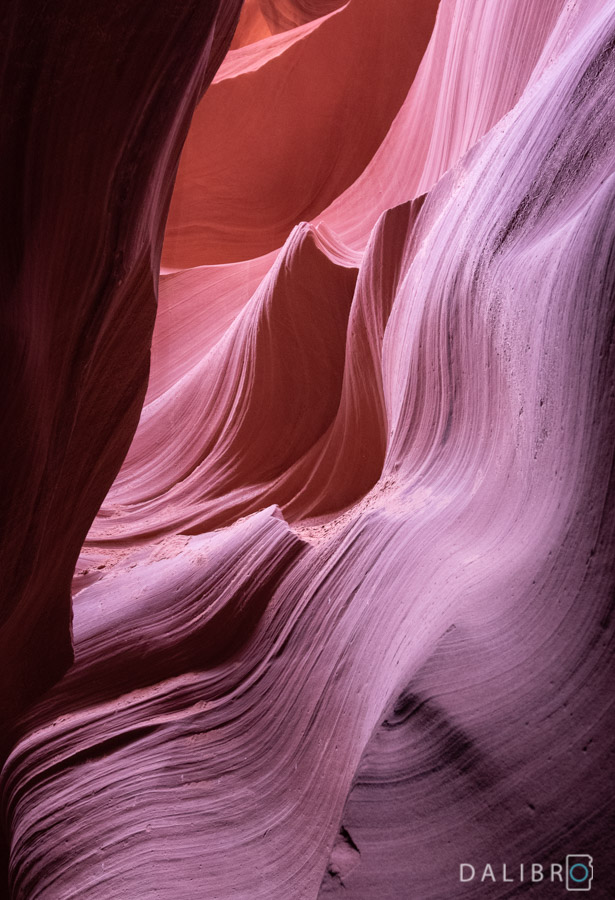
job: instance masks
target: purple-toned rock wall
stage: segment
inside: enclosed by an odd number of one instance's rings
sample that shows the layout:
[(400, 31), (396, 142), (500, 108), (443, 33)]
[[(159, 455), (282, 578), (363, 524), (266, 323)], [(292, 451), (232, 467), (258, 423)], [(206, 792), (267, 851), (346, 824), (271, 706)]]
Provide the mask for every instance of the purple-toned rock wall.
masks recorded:
[(52, 8), (10, 3), (3, 32), (2, 138), (3, 430), (2, 450), (1, 793), (8, 897), (14, 900), (321, 900), (435, 900), (565, 896), (571, 853), (592, 856), (592, 897), (615, 897), (611, 812), (613, 793), (613, 628), (615, 524), (615, 2), (611, 0), (381, 0), (263, 0), (106, 5), (99, 10), (63, 0)]

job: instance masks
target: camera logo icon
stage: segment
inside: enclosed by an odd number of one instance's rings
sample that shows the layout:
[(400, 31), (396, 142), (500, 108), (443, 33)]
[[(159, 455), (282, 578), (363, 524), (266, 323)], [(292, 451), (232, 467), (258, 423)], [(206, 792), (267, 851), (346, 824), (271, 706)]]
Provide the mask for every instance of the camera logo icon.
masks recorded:
[(592, 856), (584, 854), (574, 855), (571, 854), (566, 856), (566, 887), (568, 891), (587, 891), (591, 890), (591, 884), (593, 877), (593, 860)]

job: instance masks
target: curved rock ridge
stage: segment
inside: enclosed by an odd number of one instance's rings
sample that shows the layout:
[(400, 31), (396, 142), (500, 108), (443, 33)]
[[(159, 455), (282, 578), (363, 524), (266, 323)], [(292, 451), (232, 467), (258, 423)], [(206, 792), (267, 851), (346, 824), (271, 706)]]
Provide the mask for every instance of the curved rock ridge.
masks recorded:
[[(165, 268), (160, 278), (159, 304), (152, 342), (152, 363), (145, 405), (163, 393), (192, 369), (221, 337), (254, 293), (275, 262), (279, 252), (274, 251), (270, 254), (239, 263), (174, 270)], [(359, 265), (362, 254), (347, 249), (322, 222), (315, 229), (319, 245), (330, 255), (331, 259), (345, 265)]]
[[(163, 263), (177, 268), (251, 258), (280, 247), (293, 225), (306, 218), (326, 221), (344, 242), (362, 250), (379, 215), (391, 206), (425, 193), (461, 156), (513, 106), (530, 80), (558, 49), (550, 37), (555, 24), (560, 21), (560, 40), (566, 40), (587, 8), (561, 0), (504, 0), (495, 7), (489, 0), (442, 0), (438, 5), (388, 1), (377, 6), (365, 0), (354, 0), (326, 17), (229, 53), (215, 84), (199, 106), (182, 157), (165, 239)], [(335, 155), (317, 152), (313, 148), (335, 148)]]
[(277, 252), (238, 264), (198, 267), (183, 270), (167, 271), (160, 276), (159, 291), (159, 305), (152, 337), (150, 374), (145, 405), (164, 393), (194, 368), (221, 338), (250, 299), (274, 263)]
[[(612, 837), (606, 825), (612, 804), (615, 496), (615, 252), (615, 2), (444, 1), (416, 78), (413, 69), (399, 113), (370, 163), (320, 216), (286, 222), (280, 253), (266, 228), (260, 244), (236, 221), (245, 260), (212, 266), (171, 264), (162, 276), (152, 381), (134, 439), (83, 548), (73, 605), (74, 665), (21, 714), (0, 778), (10, 897), (31, 900), (180, 897), (189, 900), (308, 900), (335, 895), (365, 900), (562, 896), (564, 884), (519, 882), (520, 863), (563, 864), (568, 853), (589, 853), (594, 862), (593, 896), (609, 897), (615, 880)], [(336, 11), (232, 52), (252, 61), (282, 44), (248, 79), (274, 64), (298, 79), (291, 52), (361, 5), (353, 1)], [(497, 882), (458, 881), (461, 862), (496, 865)], [(287, 0), (277, 12), (320, 7)], [(515, 881), (503, 881), (499, 867), (506, 862)]]
[(72, 658), (70, 627), (70, 580), (82, 541), (127, 451), (139, 416), (147, 383), (151, 334), (155, 316), (157, 276), (165, 216), (179, 153), (196, 102), (217, 69), (231, 41), (240, 6), (239, 0), (223, 4), (164, 1), (148, 12), (136, 3), (109, 3), (99, 10), (68, 0), (59, 0), (51, 11), (10, 0), (2, 10), (2, 86), (3, 138), (0, 156), (3, 183), (1, 272), (3, 288), (1, 550), (3, 601), (0, 622), (0, 657), (6, 664), (0, 690), (0, 745), (4, 745), (6, 721), (67, 668)]
[(180, 530), (199, 530), (224, 524), (264, 504), (273, 484), (319, 439), (337, 412), (342, 384), (347, 323), (357, 274), (355, 267), (338, 263), (310, 226), (296, 227), (274, 267), (223, 338), (198, 365), (164, 395), (146, 406), (138, 433), (122, 471), (106, 501), (90, 535), (90, 540), (118, 540)]
[[(217, 80), (198, 106), (182, 155), (165, 234), (163, 265), (176, 268), (225, 263), (259, 256), (281, 247), (292, 227), (319, 214), (358, 177), (377, 150), (405, 98), (430, 37), (439, 3), (435, 0), (385, 0), (377, 5), (370, 0), (352, 0), (337, 11), (297, 30), (232, 52), (226, 64), (228, 75)], [(240, 66), (232, 66), (233, 54), (239, 54)]]
[[(509, 1), (500, 4), (496, 19), (490, 5), (441, 2), (435, 29), (414, 83), (387, 137), (360, 178), (317, 219), (331, 225), (340, 240), (362, 251), (372, 228), (383, 211), (430, 188), (443, 172), (511, 107), (527, 84), (559, 51), (578, 23), (591, 14), (591, 5), (566, 6), (558, 19), (563, 3), (554, 1), (535, 6)], [(273, 264), (274, 252), (259, 259), (221, 266), (202, 266), (163, 277), (153, 347), (153, 365), (148, 396), (154, 397), (197, 362), (203, 347), (211, 346), (210, 325), (216, 339)], [(283, 55), (283, 48), (268, 44), (248, 49), (253, 56), (240, 62), (240, 53), (229, 53), (220, 71), (221, 79), (265, 64), (272, 54)], [(199, 157), (199, 134), (194, 128), (190, 138), (195, 164)], [(184, 189), (178, 184), (175, 193), (176, 203), (182, 207)], [(199, 190), (207, 191), (211, 179), (201, 177)], [(290, 40), (298, 42), (303, 31), (296, 29)], [(218, 181), (215, 190), (227, 190), (226, 181)], [(467, 54), (458, 52), (459, 44), (465, 47), (470, 40)], [(288, 141), (294, 140), (287, 117)], [(241, 107), (241, 90), (237, 90), (237, 107)], [(185, 326), (180, 334), (175, 330), (183, 320)], [(466, 96), (467, 103), (457, 103), (459, 96)], [(235, 181), (228, 185), (235, 191)]]
[[(295, 229), (274, 268), (225, 336), (194, 369), (161, 397), (146, 404), (138, 432), (124, 466), (90, 534), (89, 541), (118, 540), (227, 523), (269, 501), (279, 504), (291, 521), (341, 510), (368, 491), (380, 477), (386, 445), (386, 417), (382, 387), (381, 358), (384, 331), (401, 272), (415, 249), (411, 236), (422, 200), (386, 212), (364, 256), (357, 285), (352, 259), (324, 233), (305, 226)], [(179, 420), (183, 426), (179, 434), (173, 424)]]
[[(568, 36), (580, 17), (578, 5), (559, 0), (546, 0), (538, 5), (530, 0), (504, 0), (496, 6), (487, 0), (442, 0), (431, 39), (411, 88), (385, 139), (360, 177), (319, 216), (350, 246), (362, 248), (378, 216), (389, 207), (429, 191), (443, 174), (514, 106), (526, 87), (562, 48), (554, 39), (553, 32)], [(365, 202), (367, 196), (371, 201), (368, 208)]]
[(327, 15), (346, 4), (349, 0), (245, 0), (236, 32), (231, 47), (235, 49), (254, 43), (275, 34), (291, 30)]
[[(341, 241), (362, 251), (379, 216), (390, 207), (413, 198), (432, 187), (439, 177), (516, 102), (527, 82), (538, 75), (592, 11), (591, 3), (571, 5), (555, 0), (536, 5), (507, 0), (498, 6), (496, 18), (491, 4), (441, 1), (435, 27), (414, 83), (387, 137), (356, 182), (340, 195), (316, 220), (330, 225)], [(199, 357), (199, 339), (207, 346), (210, 339), (199, 324), (202, 316), (211, 321), (217, 337), (235, 313), (236, 303), (245, 303), (274, 261), (275, 250), (259, 259), (213, 267), (199, 265), (183, 275), (167, 265), (162, 272), (173, 272), (175, 279), (162, 278), (154, 344), (150, 397), (160, 391), (159, 378), (170, 386), (175, 371), (180, 378)], [(271, 41), (228, 54), (217, 77), (223, 80), (266, 66), (268, 60), (283, 55), (285, 47), (306, 40), (305, 27)], [(192, 166), (202, 162), (198, 191), (207, 192), (211, 183), (201, 138), (217, 141), (216, 133), (224, 134), (228, 117), (223, 109), (219, 129), (193, 129), (190, 136)], [(184, 222), (183, 197), (189, 186), (176, 185), (175, 198), (180, 223)], [(294, 133), (285, 116), (286, 147), (292, 155), (289, 165), (295, 165)], [(250, 82), (242, 78), (234, 91), (238, 115), (243, 105), (241, 86)], [(188, 199), (200, 217), (206, 215), (208, 201), (199, 207), (193, 191)], [(182, 335), (166, 333), (181, 316), (187, 326)], [(216, 191), (237, 190), (237, 182), (217, 181)], [(191, 264), (204, 262), (205, 257), (198, 253), (190, 258)], [(205, 231), (195, 233), (195, 247), (204, 240)], [(230, 201), (220, 196), (223, 216)], [(233, 148), (228, 145), (224, 159), (232, 158)], [(158, 335), (165, 335), (160, 356)], [(246, 198), (252, 208), (251, 185)], [(459, 53), (459, 46), (467, 47), (468, 53)], [(282, 227), (279, 243), (287, 236)], [(319, 27), (320, 22), (312, 22), (310, 29)], [(241, 255), (250, 255), (245, 247)]]

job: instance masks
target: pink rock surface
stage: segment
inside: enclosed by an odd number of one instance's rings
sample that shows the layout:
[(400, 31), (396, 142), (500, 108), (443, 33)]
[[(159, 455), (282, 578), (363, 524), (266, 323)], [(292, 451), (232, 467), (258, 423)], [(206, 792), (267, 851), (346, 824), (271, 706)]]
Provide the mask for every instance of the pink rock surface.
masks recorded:
[[(596, 871), (592, 897), (612, 897), (615, 884), (612, 837), (607, 825), (612, 803), (615, 381), (613, 322), (615, 287), (615, 2), (442, 1), (428, 47), (410, 39), (400, 110), (349, 185), (312, 174), (317, 201), (305, 216), (261, 218), (252, 194), (235, 180), (241, 154), (235, 135), (248, 101), (239, 83), (276, 64), (263, 85), (302, 90), (316, 98), (332, 62), (311, 55), (310, 42), (360, 8), (364, 17), (343, 53), (368, 53), (391, 37), (383, 8), (352, 2), (336, 10), (289, 1), (247, 5), (235, 46), (193, 120), (192, 151), (212, 161), (201, 114), (226, 80), (230, 89), (214, 130), (217, 147), (229, 146), (229, 181), (202, 168), (202, 194), (179, 180), (166, 238), (179, 256), (163, 270), (149, 388), (134, 441), (89, 533), (74, 578), (72, 667), (20, 714), (1, 776), (10, 897), (31, 900), (180, 897), (219, 900), (301, 900), (338, 895), (360, 900), (564, 896), (564, 884), (519, 882), (519, 864), (562, 864), (568, 853), (591, 853)], [(494, 865), (499, 881), (459, 883), (461, 862)], [(304, 158), (322, 165), (332, 150), (330, 132), (314, 131)], [(265, 178), (284, 163), (296, 137), (297, 119), (288, 114), (281, 148)], [(119, 375), (111, 354), (97, 371), (111, 392)], [(98, 435), (75, 459), (90, 469)], [(217, 214), (228, 238), (206, 237)], [(348, 91), (361, 97), (366, 82), (349, 78)], [(219, 190), (220, 213), (203, 202)], [(259, 35), (256, 8), (273, 35)], [(122, 431), (122, 419), (109, 413), (109, 427)], [(500, 881), (503, 861), (516, 880)], [(269, 118), (260, 137), (272, 146)]]
[(232, 50), (263, 39), (275, 34), (286, 31), (322, 17), (343, 6), (349, 0), (245, 0), (232, 45)]
[(430, 37), (438, 5), (437, 0), (352, 0), (333, 13), (293, 30), (232, 52), (196, 111), (180, 163), (165, 236), (162, 264), (175, 268), (240, 260), (259, 256), (281, 247), (293, 226), (320, 213), (360, 175), (385, 136), (408, 91)]

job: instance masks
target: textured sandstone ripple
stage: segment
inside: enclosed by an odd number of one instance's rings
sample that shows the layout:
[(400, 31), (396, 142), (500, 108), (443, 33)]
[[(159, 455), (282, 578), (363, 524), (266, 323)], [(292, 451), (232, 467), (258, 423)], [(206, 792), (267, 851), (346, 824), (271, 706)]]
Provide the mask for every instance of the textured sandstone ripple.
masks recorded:
[[(612, 741), (615, 374), (613, 336), (615, 281), (615, 2), (443, 1), (420, 65), (409, 54), (398, 110), (346, 183), (315, 175), (318, 199), (305, 215), (265, 215), (244, 185), (197, 173), (204, 191), (192, 211), (172, 213), (166, 239), (179, 255), (163, 270), (149, 389), (131, 448), (90, 530), (75, 576), (72, 667), (20, 714), (2, 772), (2, 813), (10, 844), (9, 881), (13, 898), (44, 900), (175, 897), (214, 900), (305, 900), (331, 896), (376, 900), (527, 896), (520, 884), (458, 884), (458, 863), (561, 861), (568, 852), (591, 852), (595, 861), (594, 897), (610, 897), (615, 880), (610, 830)], [(201, 103), (190, 141), (210, 161), (205, 110), (228, 79), (223, 121), (245, 110), (244, 86), (288, 66), (289, 105), (303, 64), (319, 75), (310, 43), (360, 10), (368, 22), (367, 3), (262, 2), (246, 4), (236, 42), (216, 85)], [(228, 244), (204, 237), (216, 214), (202, 197), (216, 190), (226, 193)], [(103, 495), (109, 486), (90, 460), (106, 446), (91, 423), (91, 443), (78, 458)], [(218, 150), (229, 140), (228, 172), (244, 171), (232, 121), (225, 135), (212, 113)], [(136, 366), (140, 343), (103, 321), (98, 341), (124, 340), (123, 353)], [(108, 392), (121, 374), (109, 352), (93, 368)], [(313, 133), (304, 158), (323, 164), (330, 139)], [(297, 134), (293, 116), (272, 167), (285, 164)], [(110, 410), (106, 420), (112, 445), (125, 426)], [(391, 22), (350, 53), (383, 41)], [(537, 896), (562, 896), (563, 886), (539, 885)], [(96, 508), (83, 500), (80, 536)], [(180, 179), (173, 203), (186, 202), (186, 183)]]

